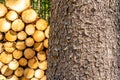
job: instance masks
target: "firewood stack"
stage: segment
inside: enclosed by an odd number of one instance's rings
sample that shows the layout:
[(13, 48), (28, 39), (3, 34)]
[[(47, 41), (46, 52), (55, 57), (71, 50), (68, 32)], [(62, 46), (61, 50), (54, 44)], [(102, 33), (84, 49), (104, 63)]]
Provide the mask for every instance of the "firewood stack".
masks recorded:
[(50, 27), (47, 21), (43, 19), (38, 17), (38, 15), (35, 11), (30, 5), (30, 0), (6, 0), (5, 4), (0, 4), (0, 80), (46, 80), (46, 77), (45, 72), (47, 68), (47, 53), (48, 45), (49, 33)]

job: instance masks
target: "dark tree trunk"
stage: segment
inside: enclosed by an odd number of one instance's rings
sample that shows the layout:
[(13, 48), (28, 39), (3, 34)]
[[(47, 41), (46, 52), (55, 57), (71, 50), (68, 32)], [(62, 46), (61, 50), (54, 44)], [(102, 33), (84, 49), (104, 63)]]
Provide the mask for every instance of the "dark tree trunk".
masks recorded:
[(119, 1), (119, 17), (118, 15), (119, 21), (119, 25), (117, 29), (118, 29), (118, 54), (119, 52), (118, 57), (118, 62), (119, 74), (119, 80), (120, 78), (120, 0)]
[(48, 60), (47, 80), (119, 80), (118, 78), (117, 53), (117, 46), (116, 48), (117, 42), (117, 37), (116, 28), (118, 24), (117, 16), (118, 8), (118, 4), (117, 0), (51, 0), (51, 5), (52, 3), (51, 10), (51, 26), (49, 43)]

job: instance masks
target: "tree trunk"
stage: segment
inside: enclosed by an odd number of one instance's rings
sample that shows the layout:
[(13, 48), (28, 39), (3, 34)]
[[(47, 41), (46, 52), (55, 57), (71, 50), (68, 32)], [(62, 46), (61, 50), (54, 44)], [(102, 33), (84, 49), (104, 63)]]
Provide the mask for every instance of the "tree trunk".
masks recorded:
[(118, 19), (119, 23), (118, 21), (119, 25), (117, 29), (119, 30), (118, 31), (118, 54), (119, 52), (118, 57), (118, 62), (119, 74), (119, 80), (120, 78), (120, 0), (119, 1), (119, 5), (118, 3), (119, 7), (119, 16), (118, 14), (119, 21)]
[(50, 20), (51, 26), (50, 37), (49, 41), (48, 62), (47, 79), (48, 80), (119, 80), (118, 77), (117, 55), (117, 32), (116, 28), (118, 24), (117, 16), (118, 10), (118, 4), (117, 0), (51, 0), (51, 5), (52, 3), (51, 10), (51, 22)]

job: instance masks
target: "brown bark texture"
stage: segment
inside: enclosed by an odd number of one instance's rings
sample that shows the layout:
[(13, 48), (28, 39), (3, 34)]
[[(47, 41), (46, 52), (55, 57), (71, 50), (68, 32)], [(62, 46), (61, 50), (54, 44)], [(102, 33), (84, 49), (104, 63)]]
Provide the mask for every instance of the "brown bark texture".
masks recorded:
[(118, 23), (118, 29), (117, 27), (118, 33), (118, 38), (117, 36), (118, 40), (118, 62), (119, 74), (119, 80), (120, 78), (120, 0), (119, 1), (119, 10), (118, 21), (119, 25)]
[(47, 73), (47, 80), (119, 80), (118, 76), (117, 55), (117, 31), (116, 27), (118, 24), (118, 20), (117, 16), (118, 12), (118, 1), (116, 0), (51, 0), (51, 5), (52, 3), (51, 10), (51, 18), (50, 22), (51, 26), (50, 33), (49, 45), (48, 58), (48, 69), (46, 73)]

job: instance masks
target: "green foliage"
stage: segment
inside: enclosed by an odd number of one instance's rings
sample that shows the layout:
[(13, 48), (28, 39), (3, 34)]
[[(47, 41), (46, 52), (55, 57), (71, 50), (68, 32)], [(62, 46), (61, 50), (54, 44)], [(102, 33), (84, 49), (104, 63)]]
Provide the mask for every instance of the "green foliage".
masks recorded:
[[(31, 0), (31, 4), (33, 8), (39, 15), (41, 17), (45, 19), (49, 22), (50, 16), (50, 0)], [(4, 0), (0, 0), (0, 3), (4, 3), (6, 1)]]
[(6, 1), (4, 0), (0, 0), (0, 3), (4, 3)]
[(38, 11), (39, 16), (49, 21), (50, 17), (50, 0), (31, 0), (32, 7), (36, 10), (37, 13)]

